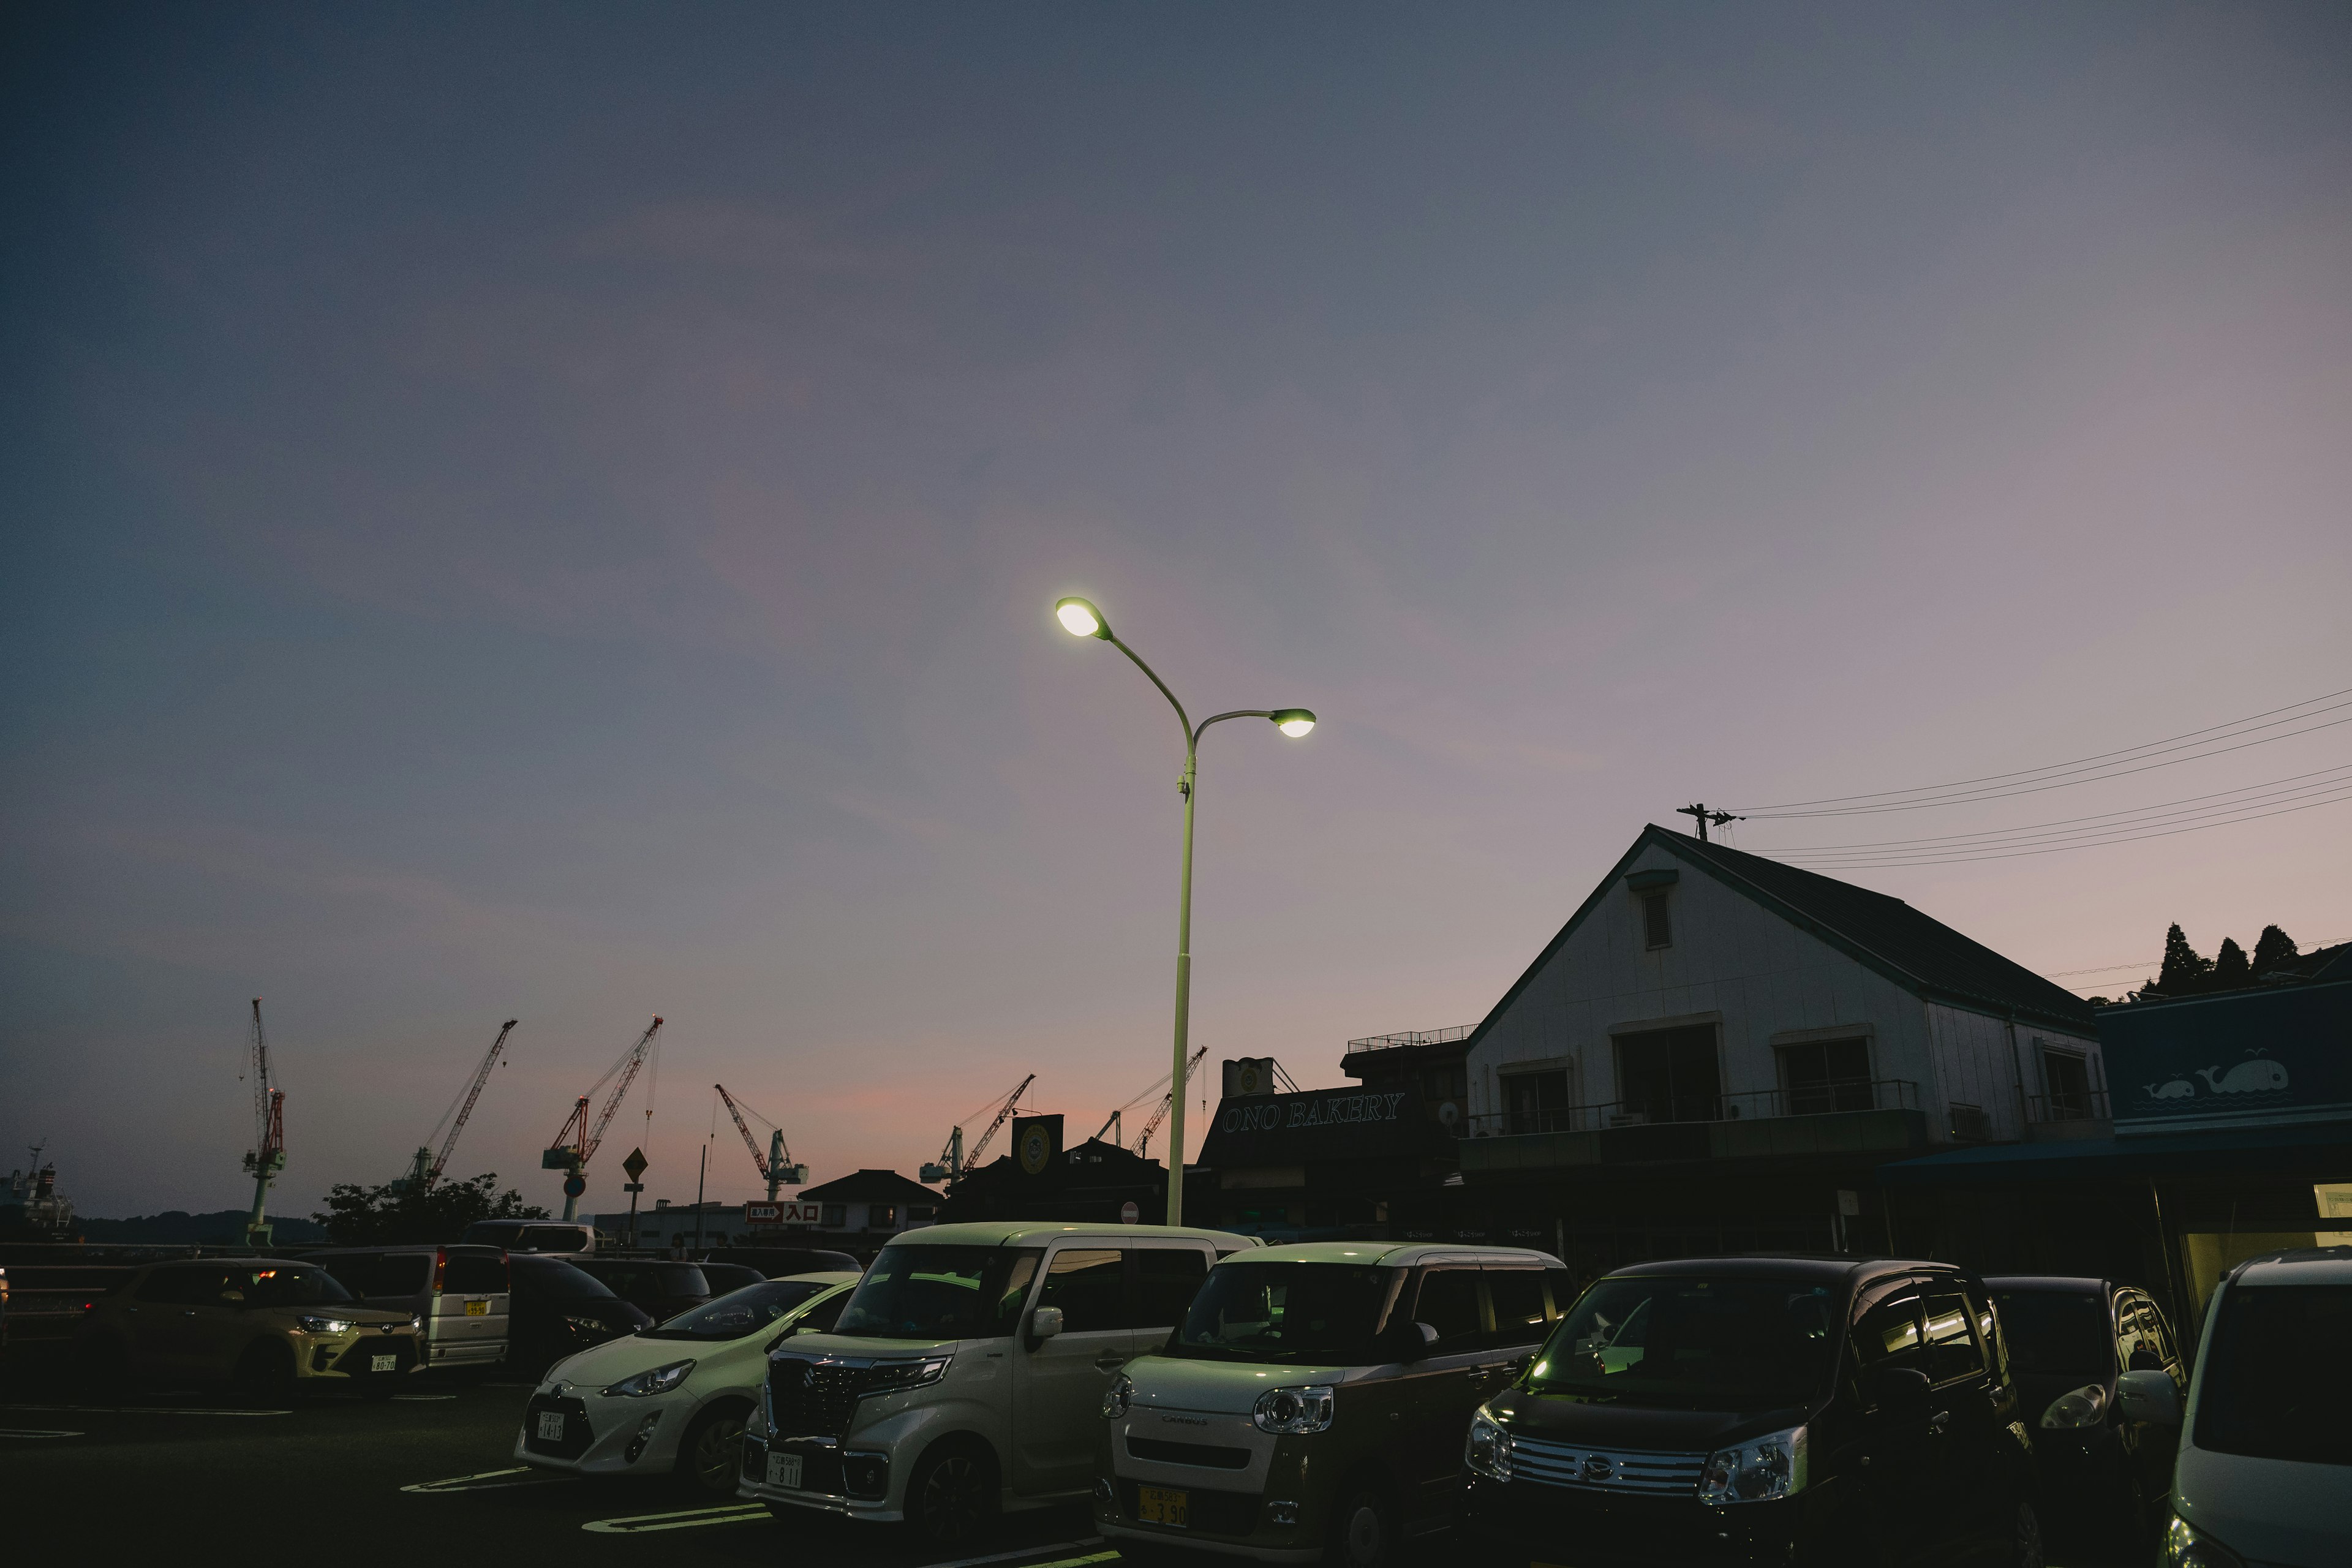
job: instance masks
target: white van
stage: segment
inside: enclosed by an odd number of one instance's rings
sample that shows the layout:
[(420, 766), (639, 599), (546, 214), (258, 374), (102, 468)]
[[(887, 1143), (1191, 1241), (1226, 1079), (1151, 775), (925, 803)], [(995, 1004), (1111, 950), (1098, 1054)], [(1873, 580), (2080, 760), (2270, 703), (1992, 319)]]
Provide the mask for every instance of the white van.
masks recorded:
[[(2352, 1246), (2286, 1250), (2247, 1260), (2227, 1276), (2210, 1302), (2189, 1392), (2173, 1481), (2172, 1506), (2159, 1562), (2176, 1568), (2225, 1568), (2256, 1563), (2284, 1568), (2337, 1568), (2352, 1561), (2352, 1429), (2344, 1420), (2352, 1397)], [(2163, 1373), (2126, 1372), (2118, 1383), (2118, 1403), (2126, 1415), (2141, 1419), (2181, 1419), (2170, 1381)]]
[(747, 1424), (740, 1495), (764, 1502), (782, 1519), (811, 1508), (860, 1519), (908, 1522), (936, 1542), (953, 1543), (975, 1535), (996, 1512), (1085, 1500), (1092, 1489), (1102, 1399), (1121, 1365), (1165, 1342), (1215, 1258), (1260, 1244), (1255, 1237), (1183, 1227), (1003, 1223), (933, 1226), (887, 1245), (856, 1287), (832, 1333), (793, 1337), (771, 1357), (760, 1408)]

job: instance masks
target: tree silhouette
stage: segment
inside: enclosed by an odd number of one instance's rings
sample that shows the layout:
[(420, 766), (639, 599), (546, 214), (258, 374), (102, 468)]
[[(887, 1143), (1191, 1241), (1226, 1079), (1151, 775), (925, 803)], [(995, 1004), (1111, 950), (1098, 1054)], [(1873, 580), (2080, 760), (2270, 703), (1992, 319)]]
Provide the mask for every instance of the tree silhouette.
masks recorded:
[(2208, 989), (2214, 963), (2198, 953), (2188, 942), (2180, 926), (2176, 922), (2168, 926), (2159, 973), (2156, 980), (2143, 990), (2147, 994), (2172, 996), (2190, 995)]
[(2232, 990), (2245, 987), (2252, 983), (2250, 963), (2246, 952), (2231, 939), (2225, 936), (2217, 953), (2209, 984), (2212, 990)]
[(372, 1188), (345, 1184), (331, 1185), (327, 1196), (328, 1211), (311, 1217), (327, 1228), (333, 1242), (344, 1246), (456, 1242), (468, 1224), (487, 1218), (547, 1218), (546, 1209), (525, 1205), (515, 1189), (497, 1193), (495, 1173), (485, 1173), (465, 1181), (444, 1181), (426, 1192), (404, 1180)]
[(2275, 923), (2263, 927), (2254, 948), (2251, 966), (2251, 976), (2258, 981), (2283, 963), (2299, 956), (2296, 943)]

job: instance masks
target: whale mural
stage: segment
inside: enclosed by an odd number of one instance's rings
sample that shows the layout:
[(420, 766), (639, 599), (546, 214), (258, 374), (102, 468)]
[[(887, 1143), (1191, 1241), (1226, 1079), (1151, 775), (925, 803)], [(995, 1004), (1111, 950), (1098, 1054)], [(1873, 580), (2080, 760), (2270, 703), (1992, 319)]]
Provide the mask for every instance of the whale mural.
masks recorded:
[(2144, 1092), (2151, 1100), (2172, 1100), (2191, 1097), (2195, 1094), (2195, 1085), (2183, 1079), (2176, 1079), (2160, 1085), (2151, 1084), (2142, 1086)]
[(2230, 1094), (2285, 1090), (2289, 1084), (2289, 1075), (2282, 1063), (2263, 1058), (2256, 1058), (2237, 1064), (2217, 1079), (2221, 1071), (2219, 1067), (2194, 1069), (2197, 1076), (2204, 1079), (2210, 1093)]
[(2119, 1136), (2142, 1131), (2352, 1121), (2352, 979), (2266, 987), (2196, 998), (2102, 1008), (2098, 1022), (2105, 1069), (2117, 1092), (2115, 1121)]

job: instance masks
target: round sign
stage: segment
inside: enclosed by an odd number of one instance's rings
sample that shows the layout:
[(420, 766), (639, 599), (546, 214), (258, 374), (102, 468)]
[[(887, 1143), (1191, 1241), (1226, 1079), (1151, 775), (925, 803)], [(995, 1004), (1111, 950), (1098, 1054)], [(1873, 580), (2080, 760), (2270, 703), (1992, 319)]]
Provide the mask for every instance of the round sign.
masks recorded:
[(1023, 1170), (1032, 1175), (1041, 1174), (1046, 1167), (1052, 1153), (1051, 1142), (1044, 1127), (1033, 1125), (1024, 1131), (1019, 1148), (1019, 1162)]
[(586, 1184), (583, 1177), (575, 1174), (568, 1176), (562, 1184), (562, 1191), (567, 1197), (577, 1198), (586, 1192)]
[(1243, 1095), (1255, 1095), (1261, 1091), (1260, 1071), (1257, 1064), (1255, 1060), (1244, 1058), (1240, 1065), (1236, 1076), (1236, 1090)]
[(1139, 1205), (1135, 1201), (1129, 1200), (1123, 1203), (1120, 1213), (1120, 1219), (1123, 1224), (1133, 1225), (1139, 1223), (1140, 1212)]

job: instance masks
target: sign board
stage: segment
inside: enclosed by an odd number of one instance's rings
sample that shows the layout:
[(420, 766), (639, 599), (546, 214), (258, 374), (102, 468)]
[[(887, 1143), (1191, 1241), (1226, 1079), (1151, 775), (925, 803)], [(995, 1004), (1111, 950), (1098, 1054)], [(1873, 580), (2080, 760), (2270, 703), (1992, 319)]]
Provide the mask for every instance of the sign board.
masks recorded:
[(584, 1194), (587, 1186), (583, 1177), (578, 1174), (573, 1174), (567, 1177), (562, 1184), (562, 1191), (567, 1197), (575, 1198)]
[(2352, 982), (2276, 987), (2103, 1009), (2098, 1022), (2118, 1135), (2230, 1126), (2288, 1123), (2352, 1117)]
[(1276, 1092), (1275, 1064), (1273, 1058), (1242, 1058), (1223, 1062), (1223, 1094), (1227, 1098), (1258, 1096)]
[(1455, 1136), (1421, 1099), (1401, 1091), (1343, 1089), (1228, 1097), (1219, 1103), (1202, 1149), (1201, 1162), (1220, 1169), (1296, 1165), (1303, 1162), (1412, 1158), (1452, 1152)]
[(1140, 1219), (1140, 1212), (1139, 1205), (1133, 1200), (1128, 1200), (1122, 1204), (1120, 1214), (1121, 1223), (1129, 1225), (1139, 1224)]
[(753, 1226), (818, 1226), (821, 1222), (823, 1206), (820, 1203), (789, 1200), (773, 1203), (754, 1202), (746, 1204), (744, 1211), (745, 1223)]
[(1013, 1156), (1020, 1171), (1032, 1177), (1042, 1175), (1061, 1151), (1063, 1139), (1063, 1116), (1056, 1114), (1016, 1119), (1013, 1121)]
[(623, 1162), (623, 1168), (631, 1183), (641, 1183), (643, 1174), (649, 1164), (641, 1148), (635, 1148)]

